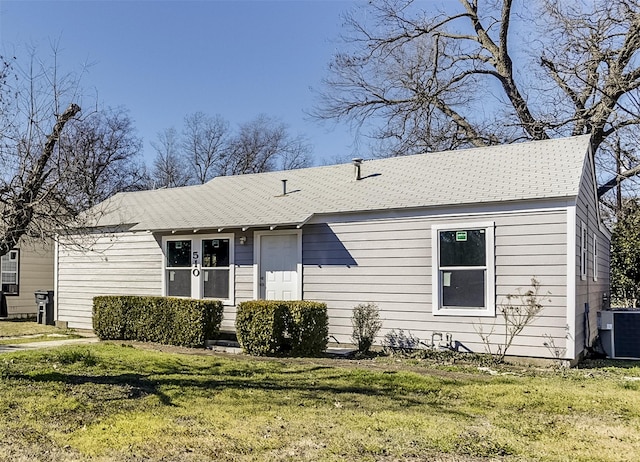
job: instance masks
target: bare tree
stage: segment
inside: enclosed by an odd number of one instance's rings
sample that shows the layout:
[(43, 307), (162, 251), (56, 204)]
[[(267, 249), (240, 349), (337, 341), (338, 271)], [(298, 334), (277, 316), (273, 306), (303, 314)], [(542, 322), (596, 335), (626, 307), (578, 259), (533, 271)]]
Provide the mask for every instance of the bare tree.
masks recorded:
[(309, 157), (310, 148), (303, 137), (294, 137), (289, 134), (285, 124), (265, 115), (260, 115), (253, 120), (241, 125), (238, 131), (229, 141), (226, 152), (225, 163), (219, 174), (224, 175), (233, 175), (299, 168), (310, 165)]
[(313, 114), (320, 119), (345, 120), (368, 129), (386, 155), (396, 155), (527, 140), (541, 140), (559, 136), (590, 133), (603, 187), (598, 191), (602, 195), (622, 180), (640, 172), (635, 154), (626, 157), (630, 162), (616, 173), (609, 138), (615, 133), (622, 137), (624, 149), (635, 152), (631, 136), (640, 123), (640, 60), (640, 8), (637, 0), (595, 0), (591, 2), (563, 2), (541, 0), (529, 9), (523, 5), (514, 8), (512, 0), (460, 0), (458, 5), (442, 2), (443, 11), (435, 10), (432, 2), (426, 5), (412, 0), (373, 0), (365, 6), (346, 15), (346, 24), (350, 32), (344, 38), (344, 50), (333, 57), (319, 104)]
[(134, 137), (131, 123), (124, 113), (97, 113), (81, 114), (81, 108), (76, 102), (83, 98), (77, 74), (60, 74), (57, 63), (57, 51), (54, 46), (52, 60), (39, 60), (34, 50), (24, 66), (16, 59), (0, 58), (0, 207), (3, 216), (0, 222), (0, 255), (4, 255), (23, 239), (44, 241), (75, 230), (93, 217), (80, 211), (119, 190), (125, 190), (135, 183), (133, 179), (140, 165), (134, 162), (140, 142)]
[(156, 152), (156, 157), (154, 161), (151, 182), (153, 188), (167, 188), (185, 186), (190, 184), (192, 177), (189, 162), (180, 150), (180, 142), (178, 134), (175, 128), (170, 128), (158, 133), (157, 142), (152, 142), (152, 145)]
[(118, 192), (144, 189), (148, 181), (144, 164), (141, 157), (142, 142), (135, 134), (133, 123), (124, 109), (107, 109), (94, 113), (83, 119), (71, 121), (59, 141), (60, 163), (68, 179), (65, 183), (68, 207), (79, 212), (92, 207)]
[(13, 70), (14, 62), (4, 59), (3, 77), (0, 81), (0, 99), (2, 103), (0, 143), (0, 207), (2, 218), (0, 225), (0, 255), (4, 255), (18, 244), (23, 237), (47, 238), (64, 229), (73, 214), (60, 199), (60, 185), (64, 178), (64, 173), (54, 159), (58, 158), (58, 142), (65, 126), (79, 114), (82, 109), (70, 98), (65, 96), (68, 89), (63, 80), (52, 78), (52, 69), (39, 63), (32, 57), (26, 69)]
[(196, 183), (203, 184), (219, 173), (223, 159), (229, 130), (229, 123), (220, 116), (211, 117), (201, 112), (197, 112), (185, 117), (181, 145), (183, 154), (188, 160), (193, 171), (193, 175)]
[(300, 168), (310, 165), (310, 146), (304, 137), (291, 135), (286, 125), (277, 119), (263, 114), (248, 122), (240, 125), (235, 134), (230, 131), (228, 122), (220, 116), (211, 117), (201, 112), (197, 112), (184, 118), (184, 126), (181, 138), (175, 128), (167, 129), (158, 134), (158, 141), (152, 144), (156, 152), (152, 181), (152, 187), (172, 187), (203, 183), (216, 176), (234, 175)]

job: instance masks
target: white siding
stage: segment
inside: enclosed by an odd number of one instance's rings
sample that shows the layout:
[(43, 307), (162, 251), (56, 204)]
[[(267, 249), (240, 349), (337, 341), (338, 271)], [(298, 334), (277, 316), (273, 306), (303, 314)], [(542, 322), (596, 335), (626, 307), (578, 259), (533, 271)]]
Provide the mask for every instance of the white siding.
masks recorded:
[[(593, 176), (591, 160), (588, 156), (585, 165), (576, 206), (576, 219), (575, 240), (576, 246), (574, 250), (576, 270), (575, 343), (575, 354), (578, 358), (585, 348), (591, 347), (597, 335), (597, 312), (603, 310), (603, 294), (609, 295), (609, 265), (610, 235), (600, 222), (596, 192), (595, 180)], [(583, 222), (587, 227), (587, 276), (583, 281), (580, 276), (580, 235)], [(593, 258), (593, 240), (594, 234), (598, 241), (598, 253), (596, 263)], [(598, 279), (594, 282), (593, 275), (593, 267), (595, 263), (598, 267)], [(589, 307), (589, 316), (585, 315), (587, 302)]]
[[(331, 334), (341, 342), (349, 342), (351, 334), (351, 311), (357, 303), (374, 302), (379, 306), (383, 327), (380, 338), (392, 329), (402, 329), (427, 342), (434, 332), (451, 333), (461, 349), (482, 352), (485, 348), (477, 331), (482, 327), (486, 331), (495, 324), (494, 340), (499, 341), (503, 322), (499, 315), (494, 318), (439, 316), (432, 316), (431, 287), (431, 226), (435, 224), (454, 224), (471, 221), (467, 215), (433, 217), (417, 215), (413, 217), (392, 217), (362, 222), (334, 222), (308, 225), (303, 228), (304, 299), (325, 301), (329, 308)], [(542, 284), (541, 295), (549, 294), (543, 301), (544, 309), (542, 316), (516, 338), (509, 354), (548, 357), (553, 355), (544, 345), (549, 335), (558, 347), (565, 348), (566, 323), (566, 209), (558, 208), (552, 210), (511, 213), (502, 212), (473, 215), (473, 221), (495, 221), (496, 301), (498, 308), (507, 295), (528, 290), (534, 275)]]
[[(94, 296), (103, 295), (142, 295), (163, 296), (162, 279), (163, 252), (160, 243), (162, 238), (145, 232), (124, 232), (126, 233), (109, 234), (87, 239), (89, 248), (59, 245), (57, 296), (57, 320), (68, 322), (70, 327), (85, 328), (92, 328), (92, 301)], [(236, 303), (253, 298), (253, 254), (251, 233), (238, 233), (235, 240), (235, 285)], [(234, 306), (224, 306), (222, 330), (234, 330), (236, 310)], [(239, 241), (240, 236), (248, 237), (246, 243), (242, 246)]]
[(56, 297), (57, 301), (57, 320), (67, 322), (70, 327), (92, 329), (92, 301), (94, 296), (103, 295), (146, 295), (155, 296), (162, 295), (162, 251), (156, 239), (152, 234), (144, 232), (126, 232), (115, 234), (107, 234), (86, 240), (91, 250), (73, 246), (68, 246), (63, 243), (58, 246), (58, 260)]
[[(380, 308), (383, 326), (378, 342), (392, 329), (402, 329), (428, 343), (434, 333), (450, 333), (459, 349), (481, 352), (485, 349), (478, 330), (488, 331), (495, 325), (494, 340), (499, 343), (503, 327), (501, 315), (492, 318), (445, 316), (433, 316), (431, 279), (432, 265), (431, 226), (476, 221), (495, 221), (495, 264), (496, 302), (498, 309), (508, 295), (528, 290), (533, 276), (541, 283), (544, 309), (541, 316), (517, 337), (509, 353), (523, 356), (552, 357), (553, 353), (543, 344), (551, 341), (560, 349), (567, 348), (568, 319), (567, 301), (573, 297), (572, 282), (567, 280), (567, 234), (568, 202), (558, 202), (547, 208), (524, 202), (522, 211), (518, 205), (478, 208), (476, 213), (461, 213), (455, 210), (386, 212), (325, 217), (303, 227), (303, 299), (327, 302), (330, 318), (330, 334), (341, 342), (350, 342), (352, 308), (359, 303), (376, 302)], [(142, 231), (99, 236), (91, 252), (61, 245), (58, 258), (57, 318), (73, 327), (91, 327), (92, 298), (97, 295), (115, 294), (162, 295), (162, 249), (158, 243), (162, 238)], [(597, 283), (593, 281), (590, 261), (584, 288), (577, 280), (575, 304), (580, 308), (591, 293), (591, 334), (595, 332), (595, 313), (601, 300), (603, 287), (608, 286), (608, 236), (596, 227), (596, 217), (586, 205), (577, 204), (576, 237), (581, 219), (589, 219), (589, 236), (596, 232), (600, 241), (598, 260), (600, 269)], [(253, 299), (253, 231), (235, 230), (235, 303)], [(572, 303), (576, 323), (575, 342), (570, 344), (580, 354), (583, 331), (582, 313), (576, 313)], [(225, 307), (222, 330), (234, 330), (235, 307)], [(579, 251), (577, 246), (573, 251), (577, 266)], [(586, 192), (580, 203), (590, 204)], [(244, 245), (238, 241), (241, 236), (247, 237)]]

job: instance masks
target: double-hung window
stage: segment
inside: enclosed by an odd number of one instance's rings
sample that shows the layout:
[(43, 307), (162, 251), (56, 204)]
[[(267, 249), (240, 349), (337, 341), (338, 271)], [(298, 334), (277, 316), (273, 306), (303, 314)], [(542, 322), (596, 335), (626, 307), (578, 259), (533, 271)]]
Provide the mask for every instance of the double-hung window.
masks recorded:
[(164, 293), (168, 296), (196, 298), (213, 298), (222, 300), (227, 303), (233, 303), (233, 235), (225, 234), (195, 237), (173, 236), (163, 238), (163, 244), (165, 256), (164, 273)]
[(229, 295), (230, 267), (229, 263), (230, 259), (230, 239), (207, 239), (202, 241), (202, 268), (203, 298), (230, 299)]
[(166, 294), (169, 296), (188, 297), (192, 296), (191, 288), (192, 284), (191, 254), (192, 240), (171, 240), (166, 243)]
[(433, 314), (438, 315), (495, 316), (495, 262), (494, 239), (494, 223), (483, 222), (446, 225), (433, 225), (432, 230), (432, 266)]
[(19, 249), (11, 250), (0, 258), (0, 270), (1, 286), (2, 292), (6, 295), (19, 295)]

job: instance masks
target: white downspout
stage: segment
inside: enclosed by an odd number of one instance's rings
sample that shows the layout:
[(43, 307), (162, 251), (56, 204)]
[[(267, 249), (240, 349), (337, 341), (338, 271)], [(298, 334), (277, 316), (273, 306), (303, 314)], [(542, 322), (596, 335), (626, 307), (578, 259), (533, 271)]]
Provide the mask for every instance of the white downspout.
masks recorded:
[(566, 294), (566, 300), (567, 332), (565, 360), (575, 360), (576, 324), (576, 205), (571, 205), (567, 207), (567, 249)]

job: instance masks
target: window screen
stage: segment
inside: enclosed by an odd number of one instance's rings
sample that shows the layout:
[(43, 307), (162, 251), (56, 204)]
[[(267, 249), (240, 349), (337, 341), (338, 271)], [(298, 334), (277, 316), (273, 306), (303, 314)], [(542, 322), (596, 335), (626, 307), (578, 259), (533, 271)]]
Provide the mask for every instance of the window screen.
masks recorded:
[(167, 272), (167, 296), (186, 297), (191, 297), (191, 270), (189, 269), (184, 270), (168, 269)]
[(453, 270), (451, 271), (441, 271), (442, 285), (442, 305), (446, 307), (485, 307), (485, 270)]

